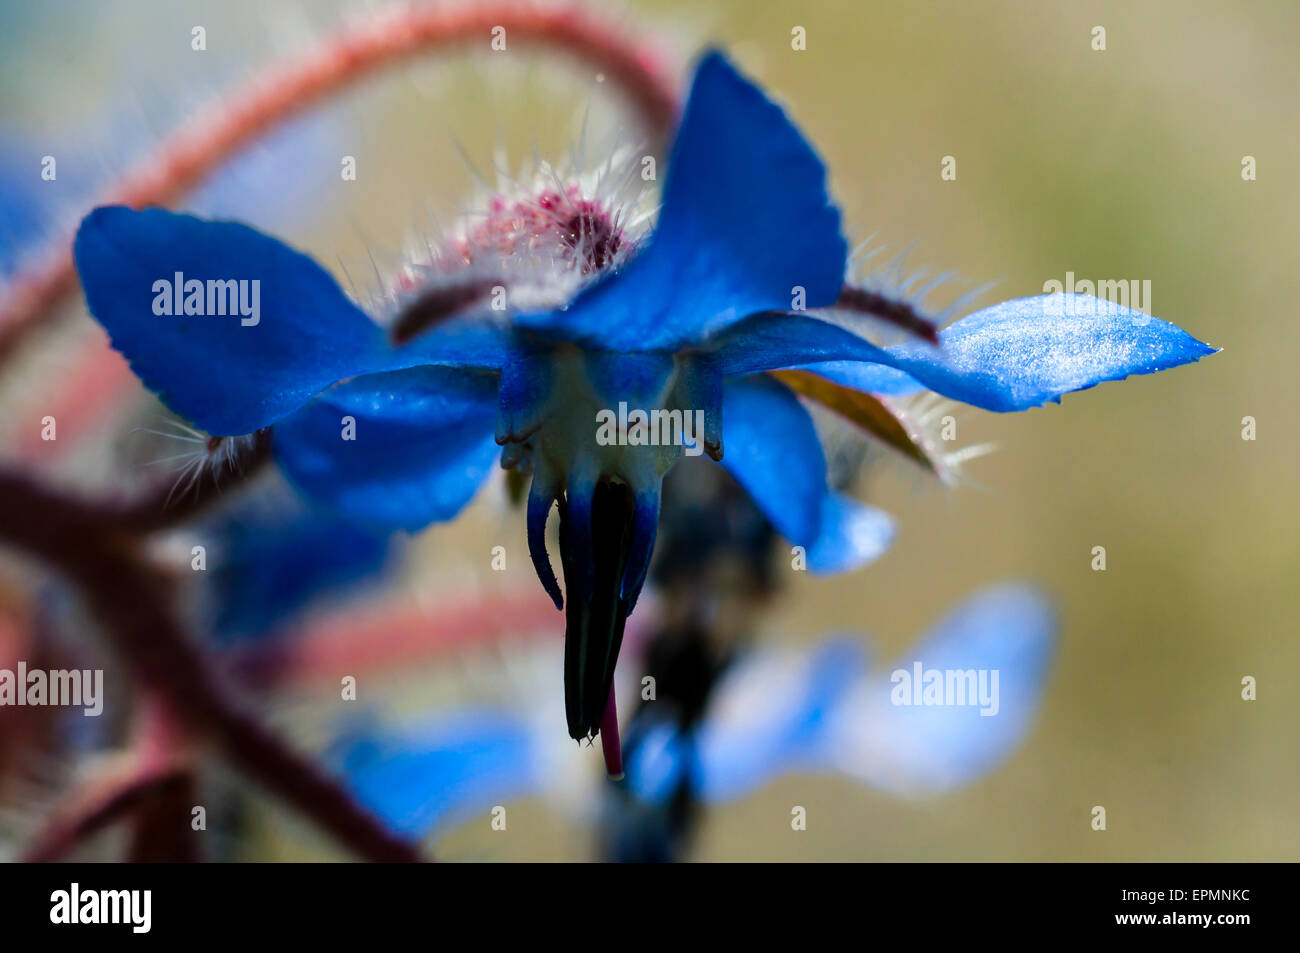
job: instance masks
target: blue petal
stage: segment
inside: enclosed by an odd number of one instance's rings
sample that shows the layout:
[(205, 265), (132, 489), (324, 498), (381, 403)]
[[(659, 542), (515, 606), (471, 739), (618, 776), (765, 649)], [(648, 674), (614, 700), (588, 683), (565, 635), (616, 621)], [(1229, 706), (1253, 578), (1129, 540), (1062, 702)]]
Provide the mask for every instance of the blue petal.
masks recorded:
[(1176, 326), (1133, 310), (1086, 296), (1070, 294), (1029, 297), (1000, 303), (965, 317), (940, 334), (941, 349), (911, 342), (890, 349), (893, 364), (942, 395), (994, 411), (1018, 411), (1059, 400), (1062, 395), (1135, 374), (1148, 374), (1193, 362), (1216, 351)]
[(890, 353), (847, 330), (823, 320), (803, 314), (763, 314), (752, 316), (728, 330), (715, 341), (714, 363), (725, 377), (809, 364), (814, 371), (818, 362), (845, 361), (892, 363)]
[[(335, 382), (346, 377), (427, 363), (496, 368), (501, 360), (504, 332), (490, 327), (442, 327), (401, 350), (390, 349), (382, 330), (351, 302), (327, 272), (306, 255), (239, 223), (207, 221), (158, 209), (137, 212), (120, 206), (96, 209), (81, 223), (74, 250), (89, 308), (140, 377), (172, 409), (214, 435), (246, 434), (277, 421)], [(173, 312), (176, 275), (186, 281), (245, 281), (250, 297), (256, 280), (259, 297), (256, 315), (154, 313), (170, 298)]]
[(428, 365), (497, 371), (514, 358), (516, 352), (510, 327), (479, 315), (453, 318), (421, 333), (405, 346), (391, 350), (386, 347), (372, 357), (368, 372), (402, 369), (422, 365)]
[(599, 351), (591, 351), (584, 354), (584, 368), (595, 393), (608, 401), (612, 408), (621, 400), (627, 401), (630, 408), (646, 408), (660, 406), (663, 394), (675, 370), (674, 355), (666, 353), (630, 353)]
[(770, 377), (764, 375), (728, 380), (723, 388), (723, 457), (721, 462), (782, 534), (797, 545), (810, 546), (818, 538), (824, 497), (828, 494), (824, 454), (811, 418), (791, 391)]
[(816, 573), (838, 573), (858, 568), (881, 556), (894, 539), (894, 523), (886, 513), (828, 488), (824, 454), (811, 417), (789, 389), (765, 374), (729, 380), (724, 385), (723, 414), (724, 452), (721, 464), (736, 478), (783, 536), (806, 549), (808, 568)]
[[(64, 176), (55, 182), (40, 182), (42, 152), (28, 142), (37, 137), (33, 130), (22, 129), (5, 122), (0, 127), (0, 278), (5, 278), (17, 271), (27, 258), (37, 252), (50, 231), (50, 220), (56, 216), (56, 200), (50, 188), (57, 184), (60, 190), (59, 198), (66, 194)], [(46, 185), (45, 189), (33, 188), (33, 181)], [(63, 174), (67, 164), (58, 171)]]
[(877, 559), (888, 549), (895, 535), (894, 521), (883, 511), (838, 492), (828, 492), (823, 499), (820, 527), (816, 540), (806, 551), (808, 569), (817, 574), (828, 574), (851, 571)]
[[(1033, 722), (1054, 650), (1056, 619), (1051, 607), (1038, 591), (1026, 585), (1005, 584), (984, 589), (952, 611), (921, 644), (898, 660), (894, 667), (872, 675), (850, 703), (837, 712), (838, 727), (828, 749), (839, 768), (877, 787), (899, 793), (946, 791), (994, 768), (1018, 746)], [(895, 704), (894, 691), (905, 689), (901, 676), (894, 682), (894, 672), (911, 672), (918, 661), (923, 670), (997, 672), (996, 714), (981, 714), (982, 707), (992, 712), (993, 706), (947, 704), (935, 706)]]
[(790, 309), (796, 287), (804, 288), (808, 308), (831, 304), (841, 288), (847, 251), (837, 210), (828, 200), (823, 163), (792, 123), (756, 86), (741, 76), (720, 52), (712, 52), (700, 62), (669, 162), (661, 215), (651, 243), (623, 271), (583, 293), (564, 311), (519, 317), (520, 323), (611, 350), (673, 350), (702, 340), (754, 312)]
[[(238, 223), (206, 221), (157, 209), (135, 212), (119, 206), (96, 209), (83, 221), (75, 242), (75, 255), (89, 307), (142, 380), (174, 410), (213, 434), (244, 434), (270, 424), (339, 379), (366, 369), (367, 357), (384, 347), (384, 335), (341, 291), (330, 276), (309, 257)], [(185, 280), (258, 280), (261, 312), (255, 325), (244, 325), (241, 316), (154, 314), (155, 281), (174, 283), (177, 272)]]
[(541, 426), (546, 407), (555, 385), (555, 360), (550, 353), (519, 350), (501, 367), (498, 391), (499, 410), (495, 433), (496, 441), (501, 444), (523, 441)]
[(347, 786), (363, 805), (385, 820), (396, 833), (407, 836), (425, 836), (438, 824), (448, 824), (508, 799), (535, 793), (543, 782), (536, 769), (535, 744), (526, 722), (489, 710), (460, 710), (436, 715), (420, 726), (387, 732), (355, 729), (336, 745), (332, 760), (342, 766)]
[(691, 739), (685, 736), (672, 717), (656, 715), (649, 707), (638, 712), (636, 719), (627, 729), (623, 742), (625, 765), (625, 782), (629, 791), (644, 803), (665, 806), (673, 796), (686, 773), (692, 770), (694, 754)]
[[(1086, 296), (1059, 294), (1018, 299), (997, 304), (959, 320), (940, 334), (939, 347), (913, 341), (883, 350), (836, 326), (803, 315), (757, 316), (732, 329), (719, 343), (718, 361), (726, 374), (805, 365), (820, 373), (817, 363), (850, 360), (872, 362), (896, 369), (936, 393), (992, 411), (1020, 411), (1058, 400), (1065, 394), (1136, 374), (1147, 374), (1190, 363), (1216, 351), (1178, 327), (1130, 309)], [(846, 378), (841, 365), (832, 364), (830, 378), (871, 391), (883, 380), (882, 393), (908, 393), (906, 382), (896, 375), (865, 369), (856, 384)]]
[(256, 508), (242, 507), (213, 526), (215, 551), (219, 554), (209, 574), (209, 592), (214, 613), (212, 633), (221, 644), (262, 636), (281, 626), (326, 591), (332, 596), (380, 575), (390, 561), (393, 540), (389, 535), (365, 529), (327, 516), (284, 506), (284, 500), (276, 500), (272, 505)]
[(843, 386), (881, 396), (899, 397), (912, 396), (926, 388), (905, 372), (886, 365), (856, 361), (832, 361), (828, 362), (799, 365), (795, 369), (811, 371)]
[(805, 660), (775, 657), (743, 663), (720, 685), (718, 697), (709, 710), (714, 713), (699, 729), (697, 748), (699, 794), (705, 801), (718, 802), (742, 796), (786, 773), (818, 768), (818, 756), (830, 719), (864, 669), (866, 657), (861, 645), (851, 639), (837, 639), (818, 646)]
[[(275, 454), (289, 479), (311, 499), (354, 521), (415, 531), (434, 521), (450, 519), (470, 500), (491, 471), (499, 451), (492, 434), (497, 412), (495, 375), (451, 368), (418, 367), (357, 378), (336, 386), (276, 425), (274, 439)], [(355, 439), (344, 439), (344, 416), (355, 420)]]

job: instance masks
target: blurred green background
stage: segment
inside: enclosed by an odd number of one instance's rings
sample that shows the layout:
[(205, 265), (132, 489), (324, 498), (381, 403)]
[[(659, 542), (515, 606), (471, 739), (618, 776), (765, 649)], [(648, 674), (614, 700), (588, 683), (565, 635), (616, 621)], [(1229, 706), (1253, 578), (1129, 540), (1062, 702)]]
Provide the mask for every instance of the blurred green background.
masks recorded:
[[(902, 651), (944, 608), (981, 585), (1011, 576), (1039, 581), (1059, 600), (1064, 633), (1038, 727), (1008, 763), (971, 787), (925, 802), (903, 802), (840, 780), (788, 778), (752, 797), (711, 811), (696, 855), (701, 859), (1279, 860), (1300, 858), (1300, 663), (1296, 478), (1300, 462), (1292, 413), (1297, 391), (1300, 222), (1300, 8), (1289, 2), (743, 2), (627, 4), (616, 16), (660, 38), (682, 75), (695, 49), (713, 40), (780, 98), (826, 159), (851, 234), (893, 244), (920, 240), (910, 262), (1000, 284), (979, 303), (1039, 293), (1048, 279), (1150, 279), (1155, 313), (1225, 351), (1200, 364), (1067, 397), (1061, 405), (1010, 416), (959, 410), (958, 443), (997, 442), (998, 451), (967, 466), (969, 485), (946, 490), (899, 461), (873, 471), (864, 487), (900, 524), (896, 547), (867, 570), (831, 581), (794, 573), (768, 632), (807, 642), (834, 628), (871, 631), (884, 658)], [(636, 139), (616, 97), (573, 65), (520, 50), (506, 63), (486, 55), (428, 58), (378, 77), (330, 108), (340, 152), (358, 156), (360, 179), (321, 190), (306, 221), (274, 230), (327, 261), (365, 262), (368, 250), (395, 248), (412, 227), (453, 216), (472, 181), (459, 150), (487, 169), (498, 140), (517, 161), (534, 140), (544, 155), (567, 151), (580, 110), (591, 102), (590, 128)], [(365, 6), (204, 1), (192, 3), (59, 4), (22, 14), (29, 40), (0, 67), (5, 117), (39, 128), (76, 124), (124, 107), (154, 116), (158, 131), (277, 53), (300, 47)], [(536, 586), (523, 559), (504, 576), (465, 568), (464, 554), (498, 542), (522, 553), (522, 524), (487, 493), (457, 526), (428, 532), (421, 590)], [(478, 822), (451, 832), (436, 845), (441, 856), (548, 859), (591, 857), (590, 831), (535, 804), (518, 806), (506, 840)], [(269, 805), (264, 834), (277, 857), (332, 856), (312, 846)], [(404, 688), (424, 703), (439, 701), (436, 679)], [(209, 51), (190, 54), (189, 27), (206, 25)], [(790, 831), (790, 804), (808, 807), (808, 831)], [(957, 157), (957, 180), (940, 181), (942, 156)], [(1092, 806), (1106, 806), (1108, 831), (1090, 829)], [(1091, 571), (1092, 547), (1106, 546), (1108, 571)], [(1258, 679), (1258, 701), (1240, 699), (1244, 675)], [(791, 51), (792, 26), (807, 28), (807, 51)], [(1258, 181), (1242, 181), (1242, 156), (1256, 157)], [(1258, 440), (1241, 439), (1242, 417), (1257, 419)], [(1092, 27), (1105, 27), (1107, 50), (1092, 51)], [(281, 713), (288, 723), (310, 722), (309, 708)]]

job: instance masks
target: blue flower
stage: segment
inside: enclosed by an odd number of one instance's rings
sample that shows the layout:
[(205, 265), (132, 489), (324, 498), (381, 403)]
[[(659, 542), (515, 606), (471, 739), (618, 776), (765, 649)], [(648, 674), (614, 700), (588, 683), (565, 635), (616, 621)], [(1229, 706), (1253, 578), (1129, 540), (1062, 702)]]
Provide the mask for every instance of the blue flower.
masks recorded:
[(254, 640), (273, 638), (323, 596), (337, 598), (369, 584), (377, 584), (398, 560), (399, 550), (390, 534), (347, 522), (326, 513), (304, 511), (299, 502), (278, 497), (221, 511), (199, 530), (212, 555), (205, 596), (209, 611), (206, 626), (215, 642), (224, 647)]
[[(657, 225), (649, 241), (634, 249), (611, 222), (584, 206), (566, 220), (564, 237), (584, 258), (575, 293), (552, 306), (521, 306), (504, 318), (467, 293), (468, 306), (454, 311), (443, 288), (411, 306), (429, 327), (396, 346), (312, 259), (239, 223), (206, 221), (161, 210), (97, 209), (82, 224), (74, 249), (89, 306), (141, 378), (175, 411), (215, 435), (245, 434), (274, 424), (278, 461), (299, 490), (351, 518), (413, 530), (452, 517), (471, 499), (496, 460), (533, 477), (527, 508), (528, 545), (540, 580), (566, 616), (566, 706), (570, 735), (590, 738), (602, 727), (625, 620), (642, 588), (654, 544), (662, 476), (686, 453), (706, 452), (730, 471), (791, 541), (807, 549), (811, 569), (841, 570), (879, 554), (892, 533), (887, 517), (828, 488), (825, 459), (810, 418), (792, 391), (763, 371), (805, 367), (852, 387), (892, 394), (923, 387), (991, 411), (1023, 410), (1101, 382), (1193, 362), (1214, 350), (1172, 325), (1120, 308), (1096, 309), (1076, 296), (1020, 299), (957, 320), (936, 346), (916, 342), (885, 348), (794, 306), (829, 308), (842, 293), (847, 254), (838, 211), (828, 198), (822, 161), (781, 110), (715, 51), (701, 59), (671, 152)], [(600, 416), (622, 406), (701, 420), (700, 433), (648, 445), (642, 425), (611, 443), (599, 437)], [(567, 607), (546, 551), (545, 523), (557, 503)], [(229, 283), (248, 282), (237, 316)]]
[[(685, 800), (716, 805), (744, 797), (787, 775), (839, 775), (896, 796), (914, 798), (941, 794), (972, 782), (998, 767), (1016, 751), (1033, 725), (1055, 653), (1058, 619), (1044, 595), (1024, 584), (1004, 583), (983, 588), (949, 611), (921, 641), (887, 666), (869, 663), (861, 636), (831, 638), (801, 652), (763, 648), (744, 656), (723, 675), (701, 721), (684, 731), (661, 701), (640, 706), (628, 735), (625, 783), (611, 788), (605, 823), (609, 852), (616, 857), (678, 856), (670, 814)], [(367, 718), (350, 723), (333, 746), (332, 757), (358, 799), (402, 833), (416, 837), (435, 833), (512, 798), (552, 797), (562, 809), (574, 804), (573, 787), (592, 777), (585, 763), (556, 748), (538, 704), (535, 711), (503, 706), (463, 707), (428, 713), (409, 725), (393, 726)], [(917, 705), (900, 696), (900, 672), (911, 674), (918, 665), (925, 671), (998, 674), (995, 696), (982, 705), (977, 695)]]
[(539, 739), (524, 720), (491, 708), (468, 708), (442, 714), (426, 723), (398, 732), (387, 730), (371, 715), (349, 724), (332, 746), (328, 756), (338, 767), (353, 794), (367, 808), (385, 820), (395, 832), (410, 837), (423, 837), (436, 827), (452, 823), (503, 800), (527, 796), (545, 787), (534, 746)]
[[(775, 663), (735, 671), (732, 685), (720, 685), (716, 714), (697, 732), (696, 784), (704, 801), (721, 801), (737, 797), (786, 772), (815, 769), (837, 771), (875, 788), (905, 797), (940, 793), (970, 782), (994, 768), (1018, 746), (1032, 725), (1054, 655), (1058, 618), (1041, 592), (1023, 583), (1007, 582), (985, 587), (951, 609), (916, 646), (887, 666), (871, 667), (861, 655), (859, 639), (828, 641), (801, 666)], [(926, 692), (932, 673), (941, 673), (945, 691), (949, 673), (963, 673), (954, 697)]]

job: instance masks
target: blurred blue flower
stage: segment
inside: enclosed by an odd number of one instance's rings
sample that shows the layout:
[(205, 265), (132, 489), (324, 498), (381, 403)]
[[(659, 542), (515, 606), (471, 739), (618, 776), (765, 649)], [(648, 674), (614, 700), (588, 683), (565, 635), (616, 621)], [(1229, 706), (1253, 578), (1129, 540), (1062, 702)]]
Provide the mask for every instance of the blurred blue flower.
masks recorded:
[(446, 713), (424, 724), (402, 732), (384, 732), (374, 720), (363, 720), (351, 726), (335, 743), (331, 759), (345, 775), (350, 789), (362, 804), (381, 816), (397, 833), (410, 837), (425, 836), (439, 824), (449, 824), (501, 801), (534, 793), (543, 783), (532, 745), (538, 740), (527, 723), (510, 714), (491, 709), (466, 709)]
[(8, 279), (19, 267), (25, 254), (30, 254), (32, 245), (43, 237), (48, 226), (45, 218), (41, 192), (36, 186), (40, 181), (40, 155), (20, 156), (14, 145), (20, 134), (6, 123), (0, 130), (0, 280)]
[[(625, 623), (642, 587), (655, 541), (662, 476), (686, 453), (706, 452), (730, 471), (788, 539), (806, 548), (811, 569), (842, 570), (878, 556), (893, 536), (889, 517), (828, 487), (825, 458), (811, 419), (791, 390), (762, 371), (806, 366), (860, 389), (893, 393), (924, 387), (992, 411), (1023, 410), (1105, 381), (1193, 362), (1213, 350), (1171, 324), (1070, 295), (1005, 302), (961, 319), (941, 335), (941, 346), (911, 342), (886, 349), (802, 310), (832, 307), (844, 286), (847, 250), (819, 157), (781, 110), (715, 51), (700, 60), (671, 156), (654, 236), (627, 263), (615, 253), (617, 232), (596, 229), (584, 212), (569, 227), (592, 267), (585, 287), (559, 307), (502, 314), (483, 307), (445, 316), (401, 347), (394, 345), (315, 261), (239, 223), (205, 221), (160, 210), (97, 209), (83, 223), (74, 248), (89, 306), (140, 376), (172, 409), (215, 435), (243, 434), (275, 424), (279, 463), (303, 493), (353, 519), (413, 530), (452, 517), (471, 499), (496, 460), (533, 476), (527, 509), (529, 548), (539, 577), (559, 608), (564, 604), (545, 547), (545, 524), (558, 502), (561, 562), (567, 590), (566, 705), (570, 735), (589, 738), (602, 727)], [(599, 437), (599, 415), (624, 405), (639, 410), (681, 411), (703, 431), (657, 445), (627, 435), (612, 445)], [(203, 288), (224, 281), (259, 281), (258, 313), (251, 320), (182, 312), (159, 318), (154, 306), (182, 300), (173, 282), (196, 291), (194, 311), (203, 312)]]
[(199, 530), (211, 553), (207, 582), (208, 628), (215, 643), (225, 646), (270, 635), (324, 596), (335, 597), (381, 577), (395, 562), (395, 541), (389, 533), (347, 523), (329, 514), (307, 511), (291, 502), (277, 501), (272, 506), (262, 502), (226, 510)]
[[(659, 701), (644, 702), (629, 726), (625, 759), (626, 782), (610, 786), (604, 821), (608, 854), (616, 858), (671, 859), (680, 856), (679, 821), (672, 815), (693, 803), (716, 804), (743, 797), (788, 774), (836, 774), (902, 797), (935, 795), (973, 781), (1008, 759), (1032, 726), (1054, 653), (1057, 619), (1043, 596), (1029, 586), (1008, 583), (985, 588), (957, 606), (918, 644), (890, 667), (868, 665), (860, 637), (837, 637), (804, 652), (761, 648), (739, 661), (724, 674), (701, 720), (684, 731), (677, 713)], [(351, 724), (335, 746), (333, 757), (361, 801), (404, 834), (427, 835), (513, 798), (568, 792), (583, 779), (562, 777), (565, 772), (580, 773), (584, 763), (559, 759), (541, 713), (506, 707), (443, 710), (410, 727), (393, 728), (371, 721)], [(926, 671), (998, 673), (995, 714), (983, 715), (977, 698), (941, 698), (937, 704), (904, 704), (899, 698), (899, 672), (913, 672), (918, 664)], [(587, 799), (563, 797), (561, 808)]]
[[(715, 802), (740, 796), (781, 773), (814, 767), (839, 771), (876, 788), (900, 795), (939, 793), (972, 781), (1004, 760), (1022, 740), (1036, 712), (1053, 654), (1057, 624), (1053, 608), (1036, 589), (1022, 584), (1004, 583), (982, 589), (951, 610), (918, 645), (889, 667), (871, 668), (855, 653), (859, 641), (827, 643), (793, 672), (772, 668), (733, 672), (738, 687), (729, 696), (725, 685), (717, 707), (698, 735), (697, 776), (702, 799)], [(918, 668), (927, 673), (998, 673), (991, 703), (981, 703), (972, 690), (962, 699), (943, 697), (923, 704), (901, 697), (905, 671), (909, 678)]]
[[(0, 123), (0, 281), (7, 280), (56, 242), (61, 241), (129, 163), (127, 156), (138, 159), (156, 147), (149, 134), (131, 115), (114, 115), (92, 131), (81, 121), (74, 130), (56, 122), (47, 127), (9, 122)], [(310, 157), (337, 151), (338, 122), (314, 115), (289, 124), (235, 156), (190, 195), (187, 207), (206, 214), (236, 217), (256, 213), (262, 221), (289, 228), (309, 221), (319, 210), (312, 200), (332, 181), (332, 172), (322, 173)], [(273, 173), (283, 169), (304, 170), (285, 183)], [(54, 178), (46, 179), (47, 160), (54, 160)]]

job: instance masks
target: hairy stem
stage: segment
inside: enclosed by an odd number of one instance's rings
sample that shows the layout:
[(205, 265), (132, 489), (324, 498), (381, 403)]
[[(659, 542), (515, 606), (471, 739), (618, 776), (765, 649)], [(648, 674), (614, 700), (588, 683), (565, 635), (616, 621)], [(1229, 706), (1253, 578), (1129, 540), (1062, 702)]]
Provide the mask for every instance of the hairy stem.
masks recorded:
[[(677, 94), (658, 55), (647, 45), (620, 30), (582, 3), (538, 4), (511, 2), (401, 5), (336, 34), (299, 59), (254, 78), (247, 87), (198, 114), (106, 193), (101, 203), (138, 207), (171, 203), (258, 136), (383, 67), (424, 52), (458, 44), (481, 43), (486, 49), (496, 26), (507, 30), (507, 42), (563, 50), (606, 75), (624, 90), (656, 136), (666, 137), (676, 116)], [(9, 355), (26, 334), (78, 287), (71, 251), (72, 236), (66, 236), (12, 282), (0, 307), (0, 360)]]
[(247, 712), (225, 691), (214, 675), (214, 668), (173, 614), (167, 579), (142, 560), (135, 538), (97, 520), (94, 510), (38, 486), (26, 478), (0, 472), (0, 537), (61, 572), (81, 589), (88, 606), (103, 625), (115, 649), (131, 668), (136, 681), (170, 706), (186, 732), (210, 740), (232, 764), (282, 798), (362, 856), (376, 861), (416, 861), (421, 859), (416, 847), (392, 835), (382, 824), (362, 809), (344, 789)]
[(938, 344), (938, 329), (932, 321), (918, 313), (914, 305), (906, 300), (891, 298), (881, 293), (851, 286), (845, 285), (834, 307), (874, 316), (932, 344)]

